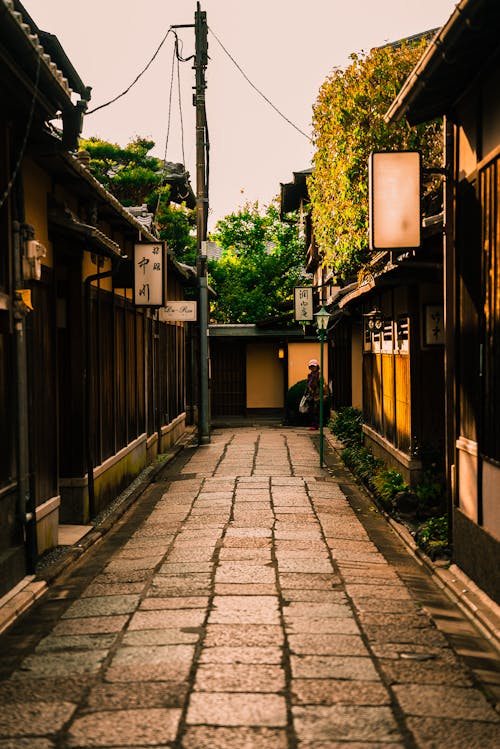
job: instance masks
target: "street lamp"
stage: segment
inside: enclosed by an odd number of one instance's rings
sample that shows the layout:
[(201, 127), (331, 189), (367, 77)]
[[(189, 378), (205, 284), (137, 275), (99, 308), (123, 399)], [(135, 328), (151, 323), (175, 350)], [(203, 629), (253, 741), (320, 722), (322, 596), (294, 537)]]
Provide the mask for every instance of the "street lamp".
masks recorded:
[(320, 389), (319, 412), (319, 441), (320, 463), (320, 468), (323, 468), (323, 413), (324, 409), (323, 364), (323, 347), (325, 335), (328, 325), (330, 315), (325, 309), (323, 305), (319, 311), (320, 312), (315, 313), (316, 325), (320, 340), (320, 364), (319, 383)]

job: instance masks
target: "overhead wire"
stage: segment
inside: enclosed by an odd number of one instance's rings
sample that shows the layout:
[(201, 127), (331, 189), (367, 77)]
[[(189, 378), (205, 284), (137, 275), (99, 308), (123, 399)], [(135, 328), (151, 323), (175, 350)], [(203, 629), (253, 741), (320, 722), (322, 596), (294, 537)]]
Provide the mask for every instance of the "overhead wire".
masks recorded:
[(179, 108), (179, 112), (181, 132), (181, 140), (182, 162), (185, 166), (184, 136), (183, 112), (182, 109), (181, 84), (180, 77), (180, 61), (186, 62), (179, 54), (179, 41), (176, 37), (176, 46), (177, 68), (178, 99)]
[[(176, 38), (176, 53), (178, 61), (185, 62), (191, 60), (195, 56), (183, 57), (181, 53), (182, 45), (172, 25), (167, 31), (151, 58), (146, 65), (125, 90), (107, 102), (87, 111), (86, 115), (92, 114), (114, 103), (127, 94), (136, 84), (142, 77), (156, 58), (170, 33), (174, 34)], [(311, 142), (310, 136), (306, 133), (284, 114), (252, 81), (230, 52), (227, 49), (210, 26), (208, 29), (221, 48), (248, 83), (256, 92), (279, 116), (304, 137)]]
[[(175, 67), (175, 63), (177, 56), (177, 47), (175, 42), (172, 57), (170, 76), (170, 82), (168, 102), (167, 127), (163, 159), (163, 172), (159, 187), (155, 213), (155, 220), (159, 210), (161, 199), (161, 189), (165, 183), (165, 178), (168, 146), (170, 133), (171, 120), (172, 102), (173, 84)], [(176, 36), (176, 42), (177, 40), (177, 34)]]
[(150, 60), (139, 74), (135, 78), (129, 86), (122, 92), (107, 102), (86, 112), (87, 116), (96, 112), (114, 103), (127, 94), (146, 72), (156, 58), (170, 33), (175, 33), (170, 26)]
[(275, 110), (275, 112), (297, 131), (309, 141), (313, 142), (309, 135), (302, 130), (279, 110), (269, 98), (253, 83), (239, 64), (222, 43), (214, 32), (212, 28), (208, 27), (208, 29), (219, 45), (251, 87)]

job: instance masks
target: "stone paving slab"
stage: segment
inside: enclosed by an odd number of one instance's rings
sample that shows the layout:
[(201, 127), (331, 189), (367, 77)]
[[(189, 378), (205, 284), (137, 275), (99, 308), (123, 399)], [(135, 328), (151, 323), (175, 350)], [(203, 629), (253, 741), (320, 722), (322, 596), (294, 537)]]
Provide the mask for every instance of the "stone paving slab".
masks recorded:
[(218, 692), (241, 692), (252, 693), (263, 692), (278, 693), (283, 691), (286, 686), (286, 678), (283, 669), (278, 665), (272, 665), (268, 660), (264, 663), (246, 662), (227, 663), (223, 665), (215, 660), (213, 663), (203, 661), (197, 669), (194, 687), (195, 691)]
[(215, 431), (210, 445), (186, 451), (178, 465), (169, 465), (103, 541), (88, 553), (38, 607), (0, 645), (0, 749), (191, 749), (454, 749), (488, 749), (498, 745), (500, 716), (493, 706), (500, 691), (500, 666), (490, 647), (401, 545), (382, 517), (370, 510), (371, 502), (356, 490), (348, 502), (332, 469), (318, 469), (317, 436), (301, 429), (255, 427)]
[(292, 704), (301, 705), (332, 705), (336, 704), (353, 705), (390, 705), (391, 697), (388, 690), (383, 684), (367, 681), (348, 681), (337, 679), (294, 679), (292, 685)]
[(400, 734), (396, 721), (389, 707), (354, 706), (332, 705), (334, 706), (294, 707), (293, 713), (299, 739), (312, 741), (325, 740), (363, 741), (368, 742), (375, 741), (390, 742), (399, 738)]
[(287, 723), (287, 715), (285, 698), (277, 694), (241, 693), (216, 692), (208, 693), (200, 693), (194, 692), (190, 696), (186, 721), (188, 725), (250, 726), (285, 727)]
[(202, 726), (188, 726), (182, 742), (182, 749), (288, 749), (288, 739), (284, 729), (254, 728), (241, 727), (237, 728)]
[(136, 744), (140, 746), (158, 746), (174, 740), (176, 735), (181, 713), (179, 709), (155, 708), (149, 709), (134, 709), (110, 711), (101, 711), (76, 719), (69, 731), (67, 747), (100, 747)]

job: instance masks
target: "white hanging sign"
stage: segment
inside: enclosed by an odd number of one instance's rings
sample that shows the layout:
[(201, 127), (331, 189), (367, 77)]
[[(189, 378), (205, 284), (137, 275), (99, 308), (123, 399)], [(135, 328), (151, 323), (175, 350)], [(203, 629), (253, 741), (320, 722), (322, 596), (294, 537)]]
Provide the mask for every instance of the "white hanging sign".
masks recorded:
[(419, 152), (373, 152), (369, 159), (369, 241), (371, 250), (384, 250), (408, 248), (417, 248), (421, 246), (421, 156)]
[(197, 305), (196, 301), (167, 301), (164, 307), (160, 308), (159, 313), (159, 318), (160, 322), (171, 321), (196, 321), (197, 317)]
[(162, 307), (165, 299), (166, 273), (164, 244), (160, 242), (150, 243), (138, 243), (134, 245), (134, 302), (136, 306), (149, 307)]

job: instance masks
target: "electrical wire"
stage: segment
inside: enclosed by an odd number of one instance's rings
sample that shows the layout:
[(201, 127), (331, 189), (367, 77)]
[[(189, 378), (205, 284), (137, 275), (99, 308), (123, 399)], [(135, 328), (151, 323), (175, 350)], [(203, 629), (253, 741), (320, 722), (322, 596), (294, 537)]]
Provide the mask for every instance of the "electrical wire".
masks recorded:
[(151, 58), (144, 68), (124, 91), (107, 102), (86, 112), (87, 116), (96, 112), (114, 103), (127, 94), (146, 72), (156, 58), (170, 33), (175, 33), (170, 26), (165, 35)]
[(175, 63), (177, 56), (177, 45), (174, 43), (171, 66), (170, 83), (168, 103), (167, 128), (165, 142), (163, 161), (163, 173), (158, 194), (155, 215), (155, 219), (159, 210), (161, 198), (161, 189), (165, 183), (165, 176), (167, 155), (170, 132), (171, 119), (173, 86)]
[(312, 142), (312, 139), (279, 110), (262, 91), (260, 91), (254, 83), (250, 79), (238, 63), (225, 47), (212, 29), (209, 26), (208, 29), (219, 45), (252, 88), (275, 110), (277, 114), (285, 120), (289, 124), (309, 141)]
[(186, 62), (180, 55), (179, 52), (179, 41), (176, 37), (176, 45), (177, 69), (178, 98), (179, 110), (180, 123), (181, 131), (181, 142), (182, 162), (185, 167), (184, 133), (183, 115), (182, 106), (181, 88), (180, 73), (180, 61)]
[(0, 208), (2, 207), (9, 196), (16, 178), (22, 162), (26, 148), (33, 120), (37, 93), (38, 92), (41, 64), (41, 55), (37, 54), (37, 65), (32, 99), (25, 133), (18, 158), (15, 165), (12, 175), (0, 200)]

